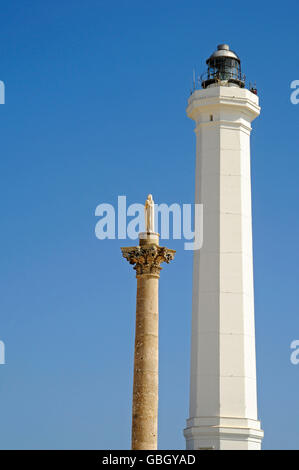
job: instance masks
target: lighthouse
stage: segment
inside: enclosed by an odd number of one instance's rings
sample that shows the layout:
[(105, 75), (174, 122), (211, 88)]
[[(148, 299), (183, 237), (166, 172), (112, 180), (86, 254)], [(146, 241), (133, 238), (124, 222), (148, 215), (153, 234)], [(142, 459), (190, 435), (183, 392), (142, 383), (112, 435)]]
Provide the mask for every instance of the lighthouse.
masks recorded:
[(195, 203), (203, 205), (203, 244), (200, 250), (194, 251), (193, 274), (190, 395), (189, 418), (184, 432), (187, 449), (194, 450), (260, 450), (263, 435), (257, 413), (256, 369), (253, 272), (250, 146), (251, 122), (260, 115), (259, 99), (255, 88), (247, 89), (242, 71), (240, 57), (225, 44), (221, 44), (207, 60), (207, 71), (201, 78), (201, 89), (194, 89), (188, 101), (187, 114), (195, 122), (196, 144), (196, 170)]

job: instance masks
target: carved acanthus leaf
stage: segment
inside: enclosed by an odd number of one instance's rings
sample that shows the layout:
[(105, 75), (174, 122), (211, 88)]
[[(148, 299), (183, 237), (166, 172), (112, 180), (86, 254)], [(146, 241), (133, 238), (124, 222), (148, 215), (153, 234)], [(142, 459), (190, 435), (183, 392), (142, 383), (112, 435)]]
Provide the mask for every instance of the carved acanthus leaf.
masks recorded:
[(134, 265), (137, 275), (150, 274), (159, 275), (161, 268), (160, 264), (164, 262), (169, 263), (173, 259), (175, 254), (175, 250), (172, 250), (165, 247), (161, 247), (156, 245), (151, 245), (147, 246), (143, 246), (129, 247), (121, 248), (124, 258), (128, 260), (130, 264)]

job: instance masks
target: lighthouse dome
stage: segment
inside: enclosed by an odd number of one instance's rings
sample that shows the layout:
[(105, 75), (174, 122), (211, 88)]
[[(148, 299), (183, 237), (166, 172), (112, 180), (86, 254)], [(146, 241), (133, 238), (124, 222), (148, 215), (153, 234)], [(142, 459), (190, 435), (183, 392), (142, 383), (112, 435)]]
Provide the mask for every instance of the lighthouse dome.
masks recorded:
[(240, 60), (238, 56), (235, 52), (231, 51), (229, 45), (225, 44), (221, 44), (217, 46), (217, 49), (207, 60), (206, 62), (208, 65), (209, 61), (219, 58), (226, 58), (224, 57), (236, 59), (239, 63), (240, 61)]
[(201, 76), (202, 87), (206, 88), (212, 85), (215, 86), (219, 85), (223, 86), (227, 85), (232, 86), (237, 86), (243, 88), (245, 85), (245, 78), (241, 72), (241, 63), (240, 59), (236, 53), (230, 49), (229, 45), (225, 44), (219, 44), (217, 49), (206, 61), (208, 68), (207, 72)]

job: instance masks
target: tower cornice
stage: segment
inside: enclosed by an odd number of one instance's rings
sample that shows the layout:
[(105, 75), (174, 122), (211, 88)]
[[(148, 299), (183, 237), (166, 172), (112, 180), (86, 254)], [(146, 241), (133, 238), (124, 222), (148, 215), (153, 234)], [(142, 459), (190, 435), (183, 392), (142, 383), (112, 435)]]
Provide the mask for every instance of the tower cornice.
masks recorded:
[(217, 86), (199, 90), (195, 90), (189, 98), (186, 113), (192, 119), (197, 121), (201, 114), (215, 112), (223, 110), (227, 112), (231, 111), (233, 112), (238, 111), (238, 113), (244, 113), (251, 123), (260, 113), (259, 99), (257, 95), (244, 88), (221, 86)]

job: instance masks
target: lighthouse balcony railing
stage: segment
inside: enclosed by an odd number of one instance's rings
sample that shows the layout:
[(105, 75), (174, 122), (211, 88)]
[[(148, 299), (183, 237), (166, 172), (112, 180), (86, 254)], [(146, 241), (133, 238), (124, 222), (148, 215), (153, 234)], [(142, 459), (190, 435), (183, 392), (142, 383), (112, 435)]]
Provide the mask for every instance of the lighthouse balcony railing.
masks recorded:
[(200, 82), (203, 89), (210, 85), (214, 83), (216, 84), (219, 83), (223, 84), (223, 82), (228, 82), (226, 84), (233, 83), (243, 88), (245, 87), (245, 82), (246, 78), (244, 74), (241, 74), (239, 70), (224, 70), (222, 71), (216, 70), (217, 71), (209, 70), (200, 76)]

